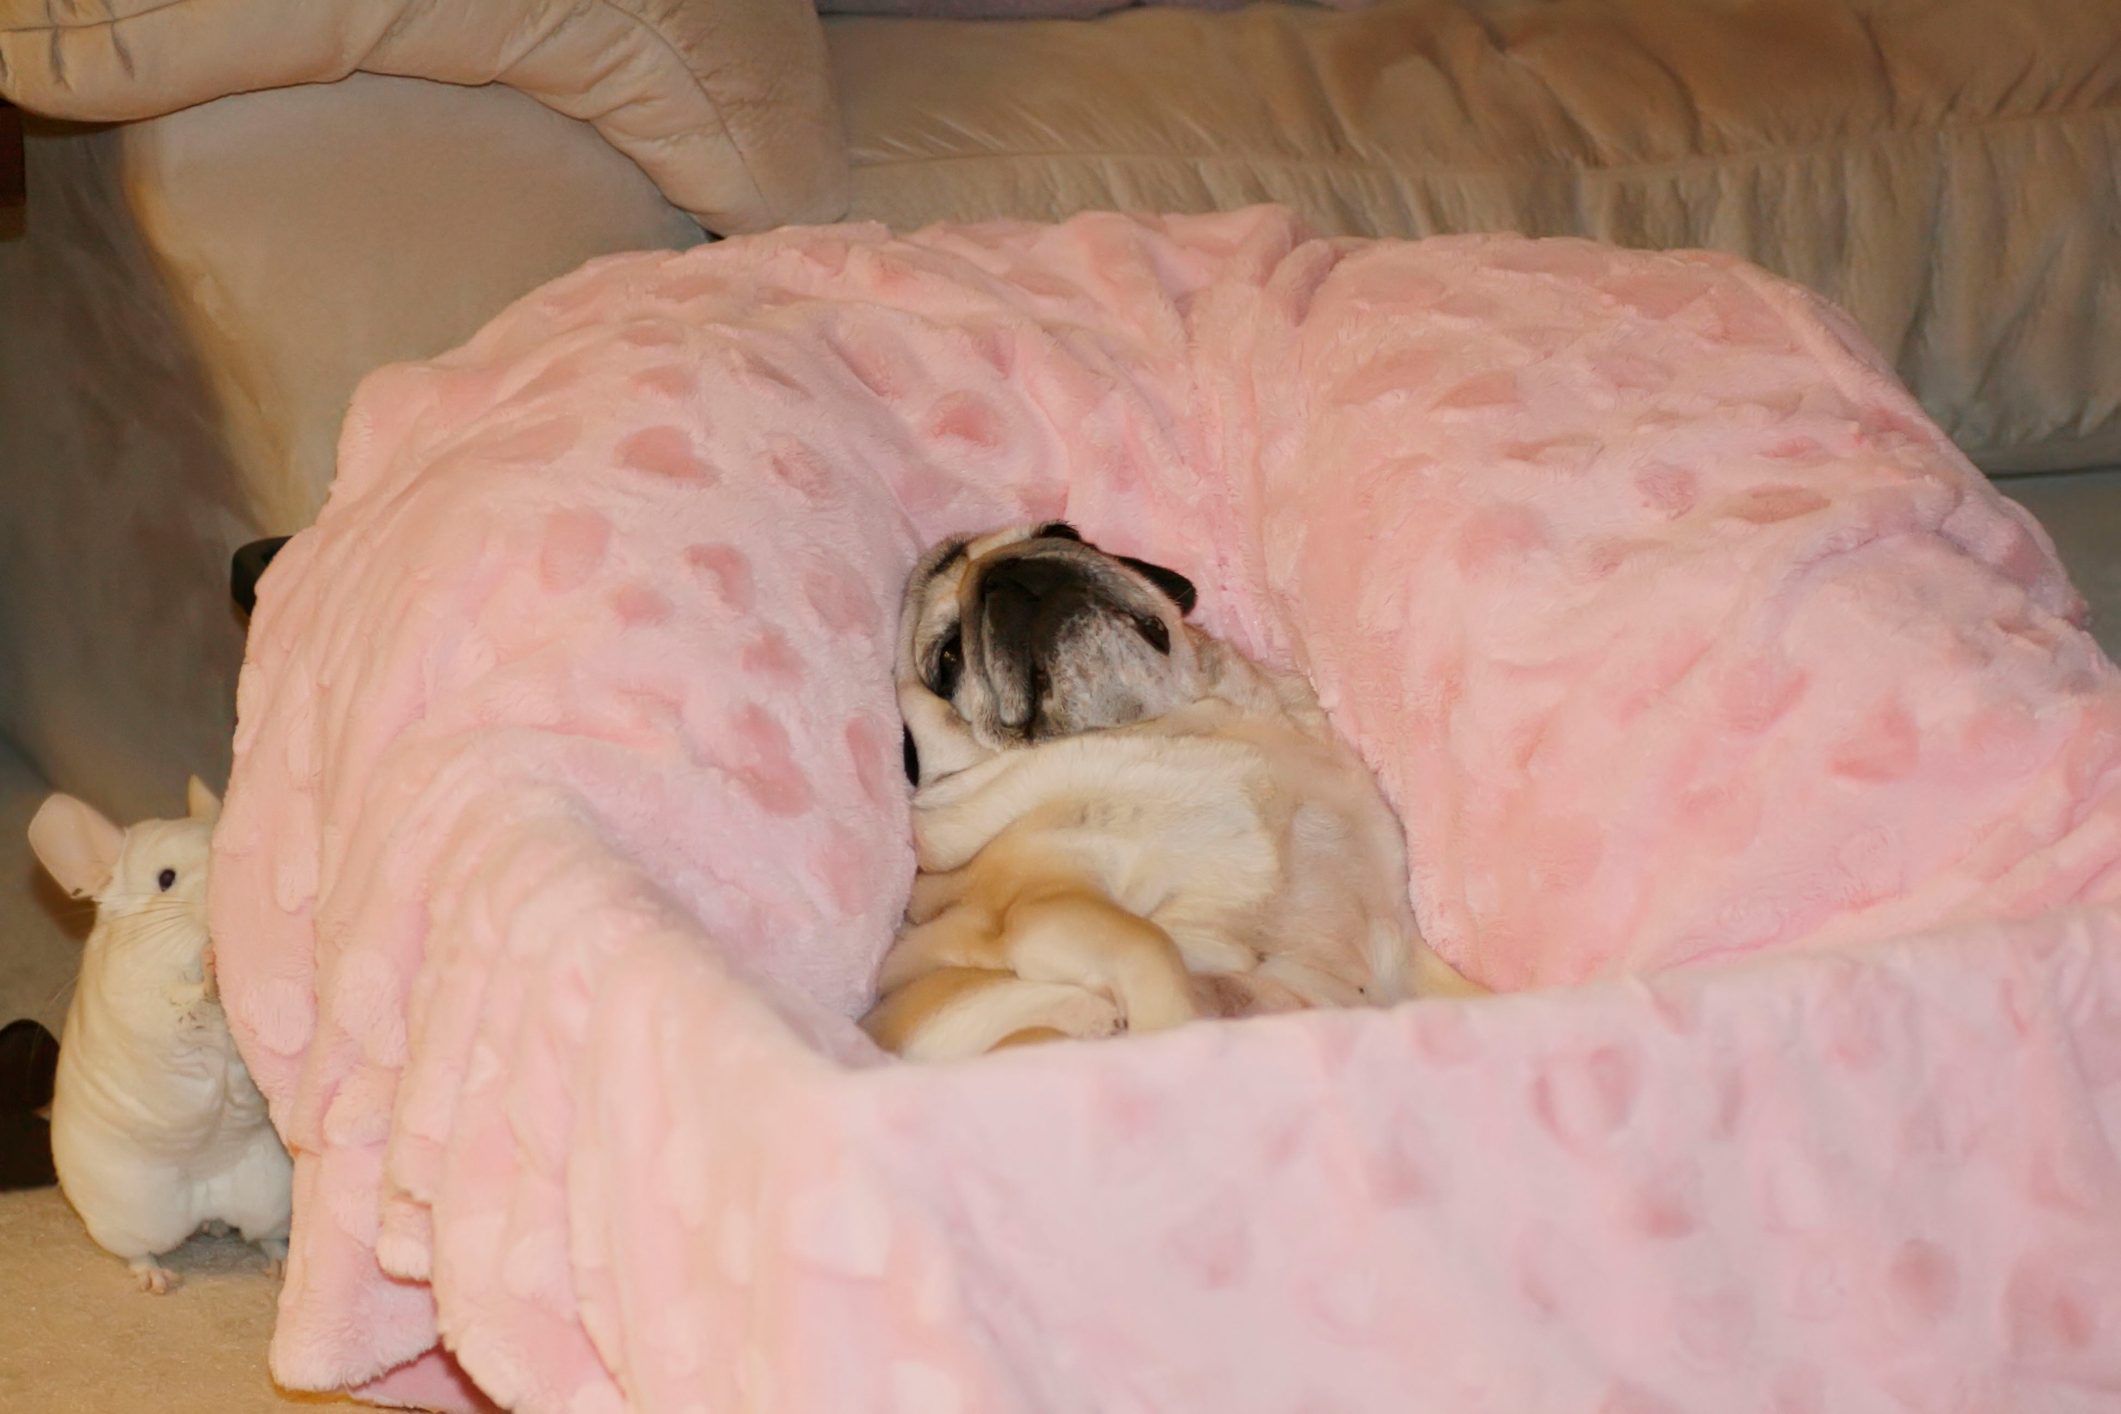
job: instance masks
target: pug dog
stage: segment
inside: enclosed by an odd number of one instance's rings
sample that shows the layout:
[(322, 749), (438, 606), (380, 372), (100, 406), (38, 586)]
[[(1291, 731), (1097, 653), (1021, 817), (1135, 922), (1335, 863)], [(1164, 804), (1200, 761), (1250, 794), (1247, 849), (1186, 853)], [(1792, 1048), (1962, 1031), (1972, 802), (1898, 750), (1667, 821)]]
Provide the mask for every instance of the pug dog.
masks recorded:
[(1403, 834), (1368, 768), (1335, 732), (1303, 677), (1264, 669), (1188, 622), (1196, 589), (1177, 571), (1099, 549), (1062, 521), (943, 541), (922, 557), (907, 583), (895, 659), (919, 867), (902, 931), (880, 966), (877, 1002), (861, 1023), (881, 1047), (914, 1059), (955, 1059), (1027, 1042), (1162, 1030), (1189, 1021), (1330, 1005), (1389, 1004), (1412, 995), (1478, 992), (1423, 943), (1410, 910)]

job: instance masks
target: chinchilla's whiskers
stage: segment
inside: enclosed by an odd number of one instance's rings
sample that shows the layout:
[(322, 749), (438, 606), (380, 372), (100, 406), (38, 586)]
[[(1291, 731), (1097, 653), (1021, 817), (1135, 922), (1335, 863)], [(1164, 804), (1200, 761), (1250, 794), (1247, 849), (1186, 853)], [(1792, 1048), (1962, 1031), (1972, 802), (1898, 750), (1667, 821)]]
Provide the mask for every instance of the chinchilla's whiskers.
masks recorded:
[(167, 932), (189, 931), (203, 934), (207, 931), (202, 920), (190, 915), (179, 913), (156, 914), (143, 912), (132, 915), (123, 921), (131, 925), (130, 931), (136, 936), (159, 936)]
[(78, 983), (78, 972), (66, 979), (36, 1010), (36, 1014), (45, 1013), (60, 1002)]
[(119, 921), (123, 926), (113, 931), (113, 939), (127, 947), (156, 946), (175, 940), (207, 942), (207, 930), (197, 918), (175, 915), (157, 917), (145, 914), (133, 914)]
[[(161, 891), (109, 895), (103, 900), (103, 904), (116, 910), (186, 906), (185, 900)], [(92, 899), (88, 905), (96, 906)]]
[(143, 920), (181, 919), (201, 928), (205, 926), (201, 910), (196, 905), (180, 900), (155, 896), (128, 911), (117, 912), (108, 920), (115, 925), (134, 925)]

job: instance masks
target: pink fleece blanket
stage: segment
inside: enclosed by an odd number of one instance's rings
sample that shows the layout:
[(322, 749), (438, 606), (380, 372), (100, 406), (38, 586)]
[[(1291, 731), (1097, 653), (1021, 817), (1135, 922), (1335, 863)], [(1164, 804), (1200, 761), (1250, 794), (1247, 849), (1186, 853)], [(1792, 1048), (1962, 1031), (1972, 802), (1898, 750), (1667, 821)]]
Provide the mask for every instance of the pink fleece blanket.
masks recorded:
[[(2121, 1377), (2121, 692), (2042, 533), (1959, 458), (1831, 310), (1733, 260), (1494, 237), (1397, 244), (1312, 240), (1283, 211), (936, 230), (816, 229), (598, 262), (525, 300), (454, 355), (373, 375), (349, 414), (331, 503), (266, 576), (241, 689), (237, 764), (216, 846), (212, 909), (230, 1018), (298, 1161), (294, 1248), (272, 1358), (282, 1382), (409, 1402), (549, 1411), (1509, 1411), (2113, 1409)], [(1206, 623), (1262, 657), (1305, 667), (1406, 818), (1418, 916), (1443, 953), (1516, 996), (1194, 1026), (1154, 1039), (1035, 1048), (956, 1067), (887, 1064), (852, 1027), (912, 871), (886, 640), (902, 572), (941, 533), (1056, 515), (1195, 578)]]

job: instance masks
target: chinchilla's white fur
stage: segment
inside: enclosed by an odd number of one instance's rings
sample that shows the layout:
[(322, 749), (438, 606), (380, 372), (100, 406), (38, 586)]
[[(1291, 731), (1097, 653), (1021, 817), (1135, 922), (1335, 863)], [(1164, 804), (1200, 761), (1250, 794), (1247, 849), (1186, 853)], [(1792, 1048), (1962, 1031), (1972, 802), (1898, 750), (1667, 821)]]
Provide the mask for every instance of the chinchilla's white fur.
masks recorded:
[(235, 1048), (216, 991), (205, 908), (209, 841), (220, 803), (194, 779), (189, 819), (141, 822), (124, 831), (72, 796), (47, 799), (29, 828), (32, 847), (53, 876), (76, 897), (94, 897), (98, 910), (62, 1038), (51, 1118), (52, 1151), (61, 1187), (99, 1245), (127, 1260), (144, 1290), (165, 1292), (176, 1277), (156, 1260), (202, 1227), (233, 1226), (277, 1263), (284, 1261), (290, 1214), (290, 1162), (268, 1119), (264, 1102)]

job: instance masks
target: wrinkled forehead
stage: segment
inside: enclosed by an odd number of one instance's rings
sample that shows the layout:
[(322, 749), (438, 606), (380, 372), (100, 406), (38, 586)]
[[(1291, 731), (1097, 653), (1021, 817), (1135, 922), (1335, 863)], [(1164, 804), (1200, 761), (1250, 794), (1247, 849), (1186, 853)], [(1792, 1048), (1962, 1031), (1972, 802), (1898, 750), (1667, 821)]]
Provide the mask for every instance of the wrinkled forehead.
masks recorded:
[(1036, 527), (1014, 526), (977, 536), (957, 537), (938, 543), (923, 558), (910, 580), (909, 605), (917, 632), (925, 632), (948, 622), (955, 614), (956, 599), (973, 565), (999, 550), (1033, 537)]
[(965, 557), (967, 561), (975, 562), (1003, 548), (1034, 537), (1040, 527), (1029, 525), (1019, 525), (1001, 529), (969, 540), (965, 546)]

